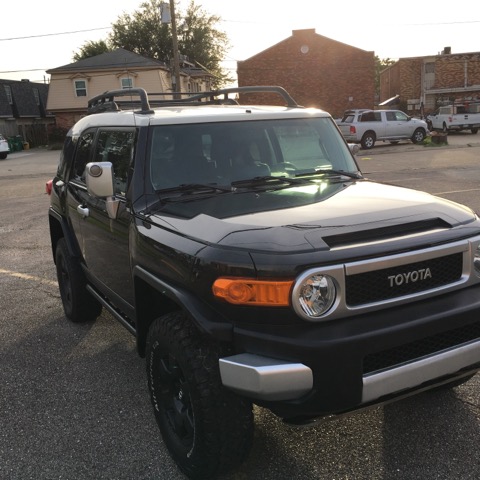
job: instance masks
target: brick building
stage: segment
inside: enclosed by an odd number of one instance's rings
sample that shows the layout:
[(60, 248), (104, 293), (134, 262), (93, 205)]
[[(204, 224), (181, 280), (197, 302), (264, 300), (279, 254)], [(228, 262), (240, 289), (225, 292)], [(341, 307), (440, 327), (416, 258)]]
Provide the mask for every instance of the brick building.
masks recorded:
[[(263, 85), (275, 85), (284, 87), (297, 102), (303, 106), (322, 108), (335, 117), (340, 117), (347, 108), (373, 108), (375, 97), (375, 68), (374, 53), (350, 46), (315, 33), (315, 29), (293, 30), (292, 36), (246, 60), (237, 63), (238, 86)], [(258, 103), (273, 103), (276, 98), (249, 94), (248, 101)], [(246, 100), (243, 96), (240, 101), (245, 102)]]
[(394, 64), (388, 67), (380, 73), (380, 102), (399, 94), (400, 108), (410, 114), (429, 113), (435, 110), (438, 106), (450, 104), (456, 101), (480, 101), (480, 52), (452, 54), (450, 48), (446, 47), (440, 54), (432, 56), (401, 58)]

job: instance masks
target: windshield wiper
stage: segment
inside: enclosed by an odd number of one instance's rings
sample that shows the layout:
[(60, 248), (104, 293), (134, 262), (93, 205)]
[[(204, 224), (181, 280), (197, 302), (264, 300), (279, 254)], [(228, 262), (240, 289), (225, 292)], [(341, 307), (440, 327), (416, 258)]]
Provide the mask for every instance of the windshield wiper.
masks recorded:
[(160, 202), (164, 203), (169, 202), (186, 202), (201, 198), (210, 197), (217, 194), (232, 193), (232, 187), (220, 186), (213, 184), (202, 184), (192, 183), (190, 184), (182, 184), (174, 187), (170, 187), (156, 190), (155, 193), (160, 195)]
[(189, 194), (216, 193), (220, 193), (231, 192), (231, 188), (224, 186), (219, 186), (215, 184), (210, 184), (190, 183), (188, 184), (181, 184), (177, 186), (159, 189), (155, 190), (157, 194), (167, 194), (172, 193)]
[(349, 172), (341, 170), (329, 169), (325, 169), (315, 169), (311, 171), (299, 173), (295, 174), (295, 177), (306, 177), (318, 175), (339, 176), (345, 176), (354, 179), (361, 179), (363, 178), (361, 174), (353, 172)]
[(231, 182), (231, 186), (235, 189), (239, 188), (260, 187), (281, 187), (293, 185), (303, 185), (313, 183), (309, 179), (292, 178), (284, 176), (276, 177), (278, 176), (259, 176), (250, 179), (238, 180)]

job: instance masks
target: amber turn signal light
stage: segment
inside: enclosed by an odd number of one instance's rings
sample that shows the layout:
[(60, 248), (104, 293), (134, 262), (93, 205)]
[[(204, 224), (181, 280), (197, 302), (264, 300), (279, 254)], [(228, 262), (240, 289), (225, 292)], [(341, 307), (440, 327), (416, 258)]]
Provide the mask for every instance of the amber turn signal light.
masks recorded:
[(290, 292), (293, 282), (292, 281), (259, 280), (244, 278), (227, 278), (223, 277), (217, 279), (214, 283), (212, 288), (214, 296), (233, 304), (242, 305), (269, 306), (289, 306)]

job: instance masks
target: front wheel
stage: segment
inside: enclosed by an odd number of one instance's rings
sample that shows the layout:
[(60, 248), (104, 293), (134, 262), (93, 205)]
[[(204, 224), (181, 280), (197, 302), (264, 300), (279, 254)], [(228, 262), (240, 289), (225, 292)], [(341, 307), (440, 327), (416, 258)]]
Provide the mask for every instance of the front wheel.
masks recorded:
[(146, 364), (149, 389), (156, 419), (166, 445), (180, 469), (190, 478), (209, 479), (233, 469), (242, 463), (248, 454), (253, 441), (253, 415), (251, 402), (236, 395), (224, 387), (221, 382), (218, 363), (222, 350), (220, 345), (201, 335), (183, 312), (174, 312), (158, 319), (151, 326), (147, 339)]
[(364, 149), (371, 149), (375, 145), (376, 137), (374, 132), (366, 132), (363, 136), (361, 140), (361, 144)]
[(426, 136), (426, 132), (421, 128), (419, 128), (415, 130), (413, 136), (412, 135), (412, 140), (415, 144), (419, 144), (423, 142)]
[(65, 239), (62, 238), (58, 240), (55, 253), (55, 259), (59, 288), (65, 314), (67, 318), (74, 322), (86, 322), (95, 320), (100, 315), (102, 308), (101, 304), (93, 297), (89, 293), (86, 288), (86, 280), (78, 259), (70, 254)]

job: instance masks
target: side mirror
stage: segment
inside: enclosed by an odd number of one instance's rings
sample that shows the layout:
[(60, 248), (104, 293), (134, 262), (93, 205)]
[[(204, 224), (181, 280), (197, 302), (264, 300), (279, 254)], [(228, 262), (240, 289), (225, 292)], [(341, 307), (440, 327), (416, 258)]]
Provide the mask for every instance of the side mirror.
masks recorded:
[(110, 197), (114, 195), (114, 184), (113, 167), (110, 162), (91, 162), (86, 165), (86, 183), (88, 191), (91, 195), (98, 197)]
[(86, 165), (86, 179), (87, 189), (90, 194), (96, 197), (105, 198), (105, 207), (109, 218), (116, 220), (120, 201), (114, 197), (115, 188), (114, 187), (114, 182), (113, 165), (109, 162), (91, 162)]

